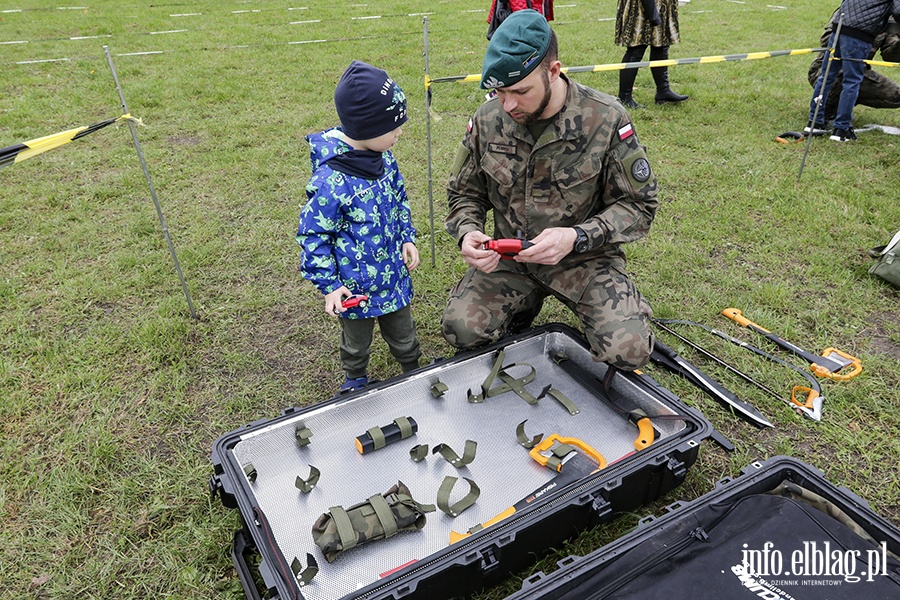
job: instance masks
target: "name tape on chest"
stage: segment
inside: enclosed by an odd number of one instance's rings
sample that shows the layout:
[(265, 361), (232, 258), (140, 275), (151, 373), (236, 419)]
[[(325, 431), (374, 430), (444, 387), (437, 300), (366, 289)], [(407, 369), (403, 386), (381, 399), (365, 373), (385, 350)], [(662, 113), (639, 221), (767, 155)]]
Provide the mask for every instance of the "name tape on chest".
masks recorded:
[(516, 155), (516, 147), (512, 145), (495, 143), (488, 143), (488, 152), (507, 154), (508, 155)]

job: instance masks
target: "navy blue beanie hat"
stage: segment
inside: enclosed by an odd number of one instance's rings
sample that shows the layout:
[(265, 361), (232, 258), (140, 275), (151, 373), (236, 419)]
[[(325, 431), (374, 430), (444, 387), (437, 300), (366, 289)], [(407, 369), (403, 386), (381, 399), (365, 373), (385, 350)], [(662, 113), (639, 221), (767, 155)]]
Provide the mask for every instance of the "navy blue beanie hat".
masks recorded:
[(334, 101), (343, 132), (349, 137), (356, 140), (367, 140), (376, 138), (393, 130), (407, 121), (407, 104), (405, 95), (400, 87), (382, 70), (360, 61), (354, 60), (344, 73), (335, 90)]

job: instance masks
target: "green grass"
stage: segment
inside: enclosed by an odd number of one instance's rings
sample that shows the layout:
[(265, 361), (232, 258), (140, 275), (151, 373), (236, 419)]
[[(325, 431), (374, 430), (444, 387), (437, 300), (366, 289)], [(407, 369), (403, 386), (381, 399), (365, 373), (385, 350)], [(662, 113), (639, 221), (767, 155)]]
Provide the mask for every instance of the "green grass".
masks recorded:
[[(386, 68), (409, 94), (411, 118), (395, 151), (413, 200), (424, 265), (414, 272), (418, 329), (428, 359), (450, 354), (437, 326), (447, 293), (464, 269), (453, 241), (442, 230), (444, 183), (467, 120), (484, 96), (474, 84), (435, 84), (432, 136), (436, 266), (431, 265), (423, 66), (422, 12), (428, 12), (432, 78), (479, 72), (485, 41), (485, 0), (340, 4), (318, 0), (147, 4), (98, 0), (81, 10), (59, 10), (33, 0), (22, 0), (0, 15), (0, 41), (28, 41), (0, 46), (0, 147), (118, 116), (122, 111), (102, 47), (109, 45), (130, 111), (147, 123), (138, 133), (199, 318), (191, 320), (126, 126), (111, 127), (0, 173), (0, 596), (44, 598), (242, 598), (227, 548), (239, 515), (206, 496), (210, 449), (217, 436), (293, 406), (329, 399), (342, 376), (337, 355), (337, 324), (323, 314), (322, 297), (299, 276), (295, 226), (309, 171), (305, 135), (337, 122), (331, 101), (334, 85), (352, 58)], [(693, 387), (651, 367), (654, 376), (699, 409), (738, 446), (733, 455), (707, 444), (683, 486), (640, 514), (681, 498), (694, 498), (754, 460), (787, 453), (813, 464), (835, 482), (855, 491), (896, 524), (900, 523), (899, 292), (869, 277), (867, 249), (886, 242), (900, 224), (896, 171), (900, 140), (878, 132), (863, 133), (856, 145), (814, 140), (801, 182), (797, 177), (804, 146), (776, 144), (774, 135), (804, 126), (810, 93), (805, 74), (811, 57), (673, 67), (672, 87), (693, 97), (681, 106), (654, 106), (650, 73), (640, 70), (635, 97), (650, 106), (632, 115), (659, 178), (661, 206), (649, 237), (628, 247), (629, 269), (658, 316), (700, 320), (769, 350), (766, 342), (717, 315), (728, 305), (807, 349), (837, 346), (864, 359), (865, 373), (851, 382), (826, 385), (825, 419), (819, 424), (801, 420), (784, 405), (694, 356), (674, 340), (662, 338), (770, 416), (778, 428), (762, 432), (742, 423)], [(671, 50), (672, 58), (815, 47), (829, 12), (812, 0), (798, 0), (777, 11), (760, 1), (695, 0), (681, 9), (682, 43)], [(623, 49), (612, 46), (614, 3), (573, 2), (556, 8), (562, 60), (568, 67), (620, 61)], [(799, 378), (722, 342), (684, 332), (775, 389), (787, 391)], [(549, 572), (567, 554), (586, 554), (634, 524), (639, 515), (631, 515), (556, 549), (533, 566)], [(896, 112), (858, 107), (855, 122), (900, 125)], [(399, 372), (380, 341), (373, 356), (372, 375), (383, 379)], [(615, 94), (617, 73), (575, 74), (576, 81)], [(539, 322), (574, 322), (558, 303), (551, 302)], [(482, 596), (499, 599), (519, 587), (519, 576)]]

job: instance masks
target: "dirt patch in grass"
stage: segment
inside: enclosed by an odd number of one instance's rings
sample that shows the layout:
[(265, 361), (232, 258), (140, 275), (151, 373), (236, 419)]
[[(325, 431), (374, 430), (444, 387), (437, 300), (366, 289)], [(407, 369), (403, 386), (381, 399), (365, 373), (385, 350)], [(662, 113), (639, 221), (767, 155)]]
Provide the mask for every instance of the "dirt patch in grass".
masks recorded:
[(896, 330), (900, 322), (900, 314), (887, 312), (882, 312), (871, 315), (869, 319), (870, 326), (860, 332), (860, 335), (871, 340), (869, 346), (872, 352), (889, 356), (900, 361), (900, 344), (891, 339), (890, 334), (891, 329)]
[(338, 330), (315, 313), (312, 307), (300, 305), (280, 305), (260, 315), (253, 327), (252, 345), (262, 358), (272, 376), (284, 379), (289, 390), (298, 390), (305, 386), (313, 385), (317, 388), (333, 388), (336, 375), (331, 367), (337, 367), (328, 357), (337, 358)]
[(168, 143), (173, 146), (177, 145), (184, 146), (193, 146), (201, 143), (202, 141), (198, 136), (184, 135), (178, 136), (170, 136), (166, 139)]

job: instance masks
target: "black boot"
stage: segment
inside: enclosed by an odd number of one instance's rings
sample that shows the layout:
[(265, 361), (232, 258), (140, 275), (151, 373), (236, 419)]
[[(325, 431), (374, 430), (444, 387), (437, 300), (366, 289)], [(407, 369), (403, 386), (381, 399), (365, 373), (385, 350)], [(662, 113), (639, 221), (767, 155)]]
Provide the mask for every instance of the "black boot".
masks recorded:
[[(655, 102), (658, 104), (669, 103), (677, 103), (687, 100), (689, 96), (675, 93), (670, 88), (668, 76), (668, 67), (656, 67), (650, 69), (656, 86)], [(668, 46), (662, 47), (651, 47), (650, 56), (651, 61), (668, 59)]]
[(633, 87), (636, 77), (638, 69), (624, 69), (620, 71), (619, 92), (618, 97), (620, 102), (628, 109), (639, 109), (645, 107), (633, 99)]
[[(635, 101), (632, 96), (634, 84), (637, 75), (638, 69), (634, 68), (620, 70), (618, 99), (627, 109), (635, 109), (644, 108), (644, 106)], [(622, 60), (623, 63), (636, 62), (641, 61), (647, 46), (636, 46), (627, 48)]]
[(510, 321), (506, 329), (506, 333), (504, 337), (517, 334), (529, 329), (540, 312), (544, 302), (542, 298), (533, 306), (528, 310), (516, 313)]

